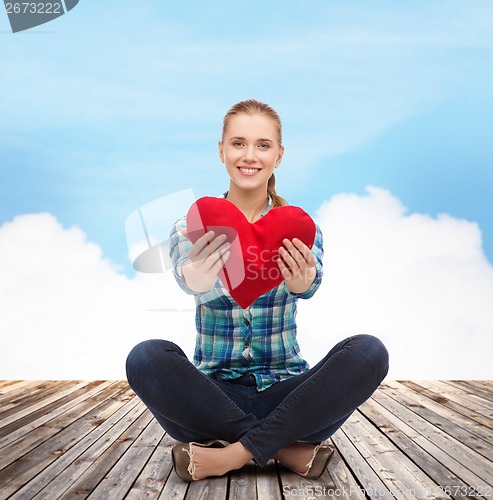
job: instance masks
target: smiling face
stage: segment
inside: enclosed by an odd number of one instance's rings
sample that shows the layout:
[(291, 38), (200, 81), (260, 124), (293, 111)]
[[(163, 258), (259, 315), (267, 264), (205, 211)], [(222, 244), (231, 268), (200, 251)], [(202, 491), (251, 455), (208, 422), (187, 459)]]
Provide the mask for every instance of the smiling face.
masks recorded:
[(221, 160), (225, 165), (231, 181), (230, 187), (234, 189), (263, 192), (267, 192), (267, 183), (275, 168), (280, 164), (284, 150), (283, 146), (279, 144), (279, 133), (277, 125), (273, 119), (261, 114), (251, 114), (241, 113), (231, 117), (225, 130), (223, 140), (219, 142), (219, 152)]

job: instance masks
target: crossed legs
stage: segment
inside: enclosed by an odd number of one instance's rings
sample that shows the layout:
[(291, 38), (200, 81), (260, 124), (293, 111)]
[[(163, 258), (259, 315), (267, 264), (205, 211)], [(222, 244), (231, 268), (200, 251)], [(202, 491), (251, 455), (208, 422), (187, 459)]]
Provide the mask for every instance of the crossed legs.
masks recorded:
[(175, 439), (186, 442), (192, 441), (201, 442), (213, 439), (225, 440), (233, 444), (223, 449), (194, 447), (194, 461), (197, 478), (221, 474), (240, 467), (253, 458), (263, 467), (273, 456), (289, 467), (301, 473), (313, 451), (315, 445), (308, 443), (319, 443), (334, 433), (358, 406), (370, 397), (388, 372), (388, 352), (376, 337), (368, 335), (357, 335), (339, 342), (317, 365), (305, 373), (274, 385), (265, 390), (264, 400), (276, 400), (272, 410), (260, 418), (242, 410), (224, 390), (225, 384), (219, 384), (196, 369), (178, 346), (166, 340), (150, 340), (137, 345), (131, 352), (127, 360), (127, 377), (131, 386), (167, 432)]

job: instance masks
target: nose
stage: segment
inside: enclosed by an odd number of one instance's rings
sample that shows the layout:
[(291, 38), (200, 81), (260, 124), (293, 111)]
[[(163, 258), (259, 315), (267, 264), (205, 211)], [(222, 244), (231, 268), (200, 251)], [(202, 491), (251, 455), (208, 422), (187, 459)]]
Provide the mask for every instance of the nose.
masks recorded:
[(252, 163), (256, 161), (255, 152), (255, 146), (253, 145), (248, 145), (244, 150), (244, 161), (248, 163)]

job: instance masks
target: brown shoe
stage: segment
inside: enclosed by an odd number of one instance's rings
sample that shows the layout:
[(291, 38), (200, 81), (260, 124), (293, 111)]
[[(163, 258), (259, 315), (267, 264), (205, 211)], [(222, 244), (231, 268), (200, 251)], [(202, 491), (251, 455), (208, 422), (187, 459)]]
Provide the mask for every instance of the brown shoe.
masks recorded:
[(320, 477), (325, 470), (329, 461), (332, 456), (333, 452), (333, 448), (327, 445), (319, 444), (314, 450), (313, 458), (307, 465), (307, 472), (299, 474), (309, 479), (316, 479)]
[(216, 448), (223, 448), (227, 446), (226, 441), (215, 440), (204, 443), (193, 442), (176, 444), (172, 449), (172, 458), (176, 474), (182, 479), (189, 482), (198, 480), (194, 475), (195, 469), (195, 465), (193, 461), (193, 454), (192, 445), (194, 446)]
[(298, 472), (294, 470), (289, 467), (284, 466), (293, 472), (309, 479), (317, 479), (323, 474), (332, 455), (334, 450), (331, 446), (319, 444), (314, 449), (312, 459), (308, 463), (306, 472), (302, 473)]

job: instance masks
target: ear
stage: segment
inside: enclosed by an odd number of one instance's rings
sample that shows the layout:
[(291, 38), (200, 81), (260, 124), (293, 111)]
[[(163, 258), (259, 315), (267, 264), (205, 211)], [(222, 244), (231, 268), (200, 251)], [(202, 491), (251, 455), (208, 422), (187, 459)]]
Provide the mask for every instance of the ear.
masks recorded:
[(222, 141), (218, 141), (218, 145), (219, 155), (221, 162), (224, 163), (224, 152), (223, 143)]
[(276, 158), (275, 167), (276, 169), (280, 164), (282, 160), (284, 152), (284, 146), (281, 146), (279, 154), (277, 160)]

